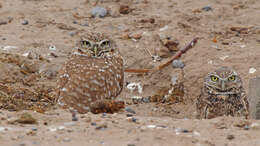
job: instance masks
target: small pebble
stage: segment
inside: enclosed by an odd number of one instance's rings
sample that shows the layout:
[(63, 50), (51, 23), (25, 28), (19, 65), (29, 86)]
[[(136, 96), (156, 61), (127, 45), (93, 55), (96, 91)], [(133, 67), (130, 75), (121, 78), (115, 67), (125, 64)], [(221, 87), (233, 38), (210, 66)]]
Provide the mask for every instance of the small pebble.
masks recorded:
[(13, 122), (15, 122), (23, 124), (37, 124), (38, 122), (37, 121), (31, 114), (27, 113), (23, 113), (18, 119)]
[(60, 126), (56, 129), (60, 130), (64, 130), (66, 128), (64, 126)]
[(79, 24), (82, 26), (86, 26), (86, 27), (90, 25), (88, 23)]
[(141, 39), (142, 38), (142, 34), (138, 33), (134, 33), (129, 36), (129, 37), (134, 39), (137, 40)]
[(159, 31), (164, 31), (168, 29), (170, 27), (167, 25), (159, 29)]
[(131, 108), (129, 107), (126, 107), (125, 110), (130, 113), (135, 114), (137, 113)]
[(147, 125), (147, 128), (156, 128), (158, 126), (154, 125)]
[(212, 11), (213, 10), (212, 7), (208, 6), (206, 6), (201, 9), (204, 11)]
[(193, 135), (198, 136), (202, 135), (198, 132), (196, 131), (195, 131), (194, 130)]
[(129, 122), (133, 122), (136, 123), (137, 121), (137, 119), (133, 117), (128, 117), (126, 118)]
[(76, 32), (69, 32), (69, 35), (72, 37), (76, 35)]
[(37, 131), (38, 129), (34, 127), (33, 126), (32, 131)]
[(64, 126), (71, 126), (75, 125), (75, 122), (66, 122), (65, 121)]
[(98, 17), (96, 16), (101, 17), (105, 17), (107, 14), (107, 9), (106, 9), (102, 7), (94, 7), (91, 11), (91, 15), (94, 17)]
[(256, 72), (256, 69), (254, 68), (250, 68), (249, 71), (250, 74), (252, 74)]
[(56, 47), (54, 45), (50, 45), (52, 46), (49, 46), (49, 50), (54, 51), (56, 50)]
[(70, 120), (74, 121), (78, 121), (79, 120), (76, 116), (72, 116), (72, 119)]
[(121, 5), (119, 9), (119, 13), (122, 14), (127, 14), (131, 12), (131, 10), (128, 5)]
[(126, 114), (127, 117), (133, 117), (133, 114)]
[(77, 21), (74, 21), (71, 23), (76, 24), (77, 24)]
[(186, 133), (191, 132), (189, 130), (181, 128), (176, 128), (175, 131), (177, 135), (181, 133)]
[(228, 135), (227, 138), (229, 140), (233, 140), (235, 138), (234, 135)]
[(71, 140), (71, 139), (67, 137), (62, 140), (65, 142), (70, 142)]
[(4, 25), (9, 23), (8, 22), (4, 20), (0, 20), (0, 25)]
[(103, 130), (107, 128), (107, 124), (103, 124), (98, 126), (94, 129), (99, 130)]
[(135, 144), (127, 144), (127, 146), (135, 146)]
[(245, 125), (244, 128), (244, 130), (249, 130), (251, 128), (247, 125)]
[(246, 45), (242, 45), (239, 47), (244, 48), (246, 47)]
[(86, 117), (85, 120), (85, 122), (90, 123), (91, 122), (91, 118), (90, 117)]
[(156, 128), (164, 128), (164, 129), (168, 127), (164, 125), (157, 125)]
[(39, 145), (41, 143), (37, 141), (33, 141), (32, 144), (37, 145)]
[(108, 115), (106, 113), (102, 113), (102, 117), (104, 118)]
[(74, 131), (71, 129), (67, 129), (67, 133), (68, 132), (70, 133)]
[(91, 122), (92, 127), (93, 126), (96, 126), (96, 123), (95, 122)]
[(150, 102), (150, 97), (143, 97), (142, 100), (143, 103), (150, 103), (151, 101)]
[(184, 68), (185, 64), (180, 60), (173, 60), (172, 64), (173, 68)]
[(223, 61), (230, 56), (226, 55), (219, 58)]
[(24, 20), (22, 23), (22, 25), (28, 25), (29, 23), (29, 21), (28, 20)]
[(6, 131), (9, 130), (5, 127), (0, 127), (0, 132)]
[(253, 123), (249, 126), (252, 128), (259, 127), (259, 124), (257, 123)]
[(178, 77), (176, 76), (172, 76), (171, 81), (172, 85), (175, 85), (177, 83), (178, 79)]

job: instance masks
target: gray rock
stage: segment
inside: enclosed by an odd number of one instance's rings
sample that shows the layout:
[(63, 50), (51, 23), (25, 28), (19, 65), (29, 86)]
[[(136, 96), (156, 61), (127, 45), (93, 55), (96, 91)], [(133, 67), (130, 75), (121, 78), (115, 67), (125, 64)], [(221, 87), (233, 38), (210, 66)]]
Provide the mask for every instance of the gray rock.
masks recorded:
[(71, 140), (71, 139), (67, 137), (62, 140), (65, 142), (70, 142)]
[(180, 60), (173, 60), (172, 64), (173, 68), (184, 68), (185, 64)]
[(131, 108), (129, 107), (126, 107), (125, 110), (130, 113), (135, 114), (137, 113)]
[(133, 114), (126, 114), (127, 117), (133, 117)]
[(76, 32), (69, 32), (69, 35), (72, 37), (76, 35)]
[(87, 22), (79, 25), (84, 26), (88, 27), (89, 25)]
[(133, 117), (132, 118), (132, 122), (137, 122), (137, 119)]
[(175, 131), (177, 133), (189, 133), (190, 131), (186, 129), (180, 128), (176, 128)]
[(77, 123), (73, 122), (66, 122), (65, 121), (64, 126), (73, 126)]
[(28, 25), (29, 23), (29, 21), (28, 20), (24, 20), (22, 23), (22, 25)]
[(91, 122), (92, 127), (93, 126), (96, 126), (96, 123), (95, 122)]
[(208, 6), (206, 6), (201, 9), (204, 11), (212, 11), (213, 10), (212, 7)]
[(94, 7), (91, 11), (91, 15), (94, 17), (105, 17), (107, 14), (107, 9), (106, 9), (102, 7)]

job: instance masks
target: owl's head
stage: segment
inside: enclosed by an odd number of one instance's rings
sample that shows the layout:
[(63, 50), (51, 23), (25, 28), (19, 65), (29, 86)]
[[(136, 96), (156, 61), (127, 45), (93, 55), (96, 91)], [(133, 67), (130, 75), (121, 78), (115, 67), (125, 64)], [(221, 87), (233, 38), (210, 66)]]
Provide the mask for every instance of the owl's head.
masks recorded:
[(89, 55), (93, 57), (100, 58), (107, 56), (109, 56), (113, 54), (116, 50), (116, 45), (113, 41), (103, 34), (102, 33), (94, 32), (90, 32), (83, 36), (82, 36), (80, 41), (79, 42), (79, 48), (78, 50), (80, 54)]
[(241, 88), (242, 86), (242, 81), (240, 77), (235, 71), (228, 67), (224, 67), (226, 66), (218, 68), (214, 71), (209, 73), (205, 78), (205, 79), (204, 83), (209, 90), (215, 94), (236, 94), (237, 89)]

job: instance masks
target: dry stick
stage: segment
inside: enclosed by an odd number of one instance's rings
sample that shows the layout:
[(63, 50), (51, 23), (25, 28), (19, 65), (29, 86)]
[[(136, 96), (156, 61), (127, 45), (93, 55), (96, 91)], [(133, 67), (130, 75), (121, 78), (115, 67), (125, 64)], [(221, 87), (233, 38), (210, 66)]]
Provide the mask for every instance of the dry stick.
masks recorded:
[(187, 45), (182, 49), (179, 50), (181, 51), (178, 51), (176, 55), (172, 56), (166, 63), (164, 63), (153, 69), (125, 69), (125, 72), (138, 73), (146, 73), (154, 71), (157, 71), (162, 69), (170, 64), (171, 64), (172, 61), (179, 58), (190, 49), (196, 44), (199, 38), (197, 37), (195, 38)]

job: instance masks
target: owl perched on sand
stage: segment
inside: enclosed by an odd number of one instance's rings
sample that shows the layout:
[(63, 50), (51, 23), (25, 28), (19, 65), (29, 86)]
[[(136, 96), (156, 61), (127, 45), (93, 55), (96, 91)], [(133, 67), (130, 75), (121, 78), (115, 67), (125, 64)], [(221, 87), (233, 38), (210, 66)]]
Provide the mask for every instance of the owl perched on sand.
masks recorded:
[(71, 108), (75, 110), (80, 113), (85, 113), (91, 110), (91, 106), (98, 104), (98, 106), (105, 106), (110, 107), (110, 105), (104, 105), (104, 102), (109, 101), (119, 95), (123, 87), (124, 76), (124, 72), (123, 59), (115, 43), (103, 34), (94, 32), (89, 32), (80, 40), (77, 52), (72, 55), (71, 57), (64, 65), (61, 69), (59, 79), (57, 84), (58, 86), (57, 95), (58, 93), (58, 104), (67, 107)]
[(248, 99), (245, 93), (240, 76), (233, 70), (227, 67), (221, 67), (216, 70), (212, 72), (211, 72), (205, 77), (204, 81), (204, 85), (200, 95), (197, 100), (196, 106), (197, 110), (197, 118), (203, 119), (207, 119), (214, 118), (218, 116), (245, 116), (247, 119), (249, 115), (249, 108)]

